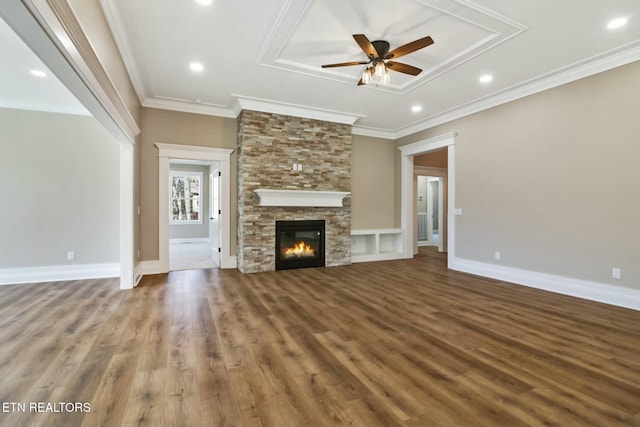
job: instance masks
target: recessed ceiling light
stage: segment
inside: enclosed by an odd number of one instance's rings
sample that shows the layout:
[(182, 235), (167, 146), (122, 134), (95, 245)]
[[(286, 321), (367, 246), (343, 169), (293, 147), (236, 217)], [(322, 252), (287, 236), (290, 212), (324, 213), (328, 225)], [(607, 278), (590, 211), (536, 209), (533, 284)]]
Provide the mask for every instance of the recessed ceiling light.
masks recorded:
[(41, 70), (35, 69), (31, 70), (30, 73), (34, 76), (42, 78), (47, 77), (47, 73)]
[(626, 25), (628, 21), (628, 19), (624, 17), (620, 17), (622, 18), (617, 18), (612, 20), (608, 22), (607, 27), (607, 28), (611, 30), (620, 28)]
[(411, 111), (415, 113), (422, 111), (422, 107), (419, 105), (415, 105), (411, 107)]
[(488, 83), (492, 81), (493, 80), (493, 76), (489, 74), (485, 74), (480, 77), (479, 80), (482, 83)]
[(192, 71), (199, 72), (203, 71), (204, 70), (204, 66), (200, 63), (196, 62), (191, 62), (189, 66), (189, 67)]
[(204, 6), (212, 4), (212, 0), (195, 0), (197, 4), (206, 5)]

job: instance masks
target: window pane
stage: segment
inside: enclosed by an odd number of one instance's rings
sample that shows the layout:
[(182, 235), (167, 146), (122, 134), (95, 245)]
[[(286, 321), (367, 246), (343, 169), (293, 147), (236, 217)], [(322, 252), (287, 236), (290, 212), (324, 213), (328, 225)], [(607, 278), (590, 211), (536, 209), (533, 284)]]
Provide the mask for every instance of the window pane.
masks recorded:
[(191, 221), (200, 221), (200, 196), (201, 177), (188, 175), (183, 176), (177, 175), (172, 175), (170, 183), (171, 189), (170, 201), (171, 219), (172, 222)]
[(173, 199), (172, 202), (172, 219), (173, 221), (177, 221), (179, 218), (179, 204), (177, 199)]

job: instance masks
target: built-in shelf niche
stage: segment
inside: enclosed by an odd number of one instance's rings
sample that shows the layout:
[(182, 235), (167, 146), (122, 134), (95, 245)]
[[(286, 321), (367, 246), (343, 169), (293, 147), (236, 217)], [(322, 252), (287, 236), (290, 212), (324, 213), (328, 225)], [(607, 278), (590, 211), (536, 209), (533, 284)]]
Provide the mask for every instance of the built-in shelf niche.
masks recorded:
[(402, 229), (371, 229), (367, 230), (351, 230), (352, 243), (351, 254), (352, 262), (364, 262), (385, 260), (398, 259), (403, 258), (403, 254), (404, 234)]

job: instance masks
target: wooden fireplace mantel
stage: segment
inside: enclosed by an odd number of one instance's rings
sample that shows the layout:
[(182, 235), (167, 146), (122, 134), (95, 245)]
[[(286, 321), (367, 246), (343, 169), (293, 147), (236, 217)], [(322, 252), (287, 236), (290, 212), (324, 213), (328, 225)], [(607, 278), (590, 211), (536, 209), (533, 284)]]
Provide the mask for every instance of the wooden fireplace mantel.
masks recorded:
[(343, 207), (343, 198), (350, 194), (350, 192), (318, 191), (292, 190), (272, 189), (256, 189), (255, 192), (258, 196), (260, 200), (259, 206), (303, 207)]

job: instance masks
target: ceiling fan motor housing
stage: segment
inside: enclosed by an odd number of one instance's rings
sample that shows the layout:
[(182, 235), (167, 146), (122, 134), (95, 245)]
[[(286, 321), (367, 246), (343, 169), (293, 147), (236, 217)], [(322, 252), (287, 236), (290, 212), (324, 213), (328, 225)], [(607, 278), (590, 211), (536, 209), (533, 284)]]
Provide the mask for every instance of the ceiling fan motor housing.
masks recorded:
[(371, 58), (372, 60), (377, 59), (383, 60), (389, 51), (390, 47), (390, 45), (387, 41), (381, 40), (377, 40), (371, 42), (375, 49), (378, 53), (378, 58)]

